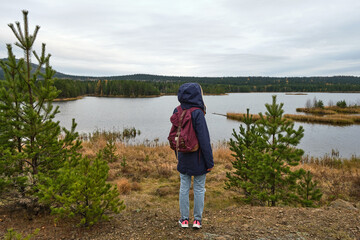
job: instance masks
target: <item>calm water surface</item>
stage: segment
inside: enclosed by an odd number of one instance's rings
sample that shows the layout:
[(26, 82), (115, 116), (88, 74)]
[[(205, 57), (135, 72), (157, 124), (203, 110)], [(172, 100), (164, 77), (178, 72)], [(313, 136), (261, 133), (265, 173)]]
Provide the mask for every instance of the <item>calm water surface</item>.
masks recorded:
[[(169, 120), (171, 114), (174, 108), (179, 104), (176, 96), (164, 96), (156, 98), (110, 98), (86, 97), (80, 100), (67, 102), (59, 102), (54, 104), (60, 106), (61, 113), (58, 114), (56, 119), (60, 121), (61, 125), (70, 129), (72, 118), (75, 118), (78, 125), (77, 131), (83, 133), (92, 132), (96, 129), (114, 130), (121, 130), (125, 127), (134, 127), (141, 130), (141, 134), (136, 141), (141, 142), (158, 138), (160, 142), (166, 142), (167, 135), (171, 126)], [(308, 98), (312, 101), (315, 97), (326, 105), (331, 101), (335, 103), (341, 100), (346, 100), (348, 103), (360, 105), (360, 93), (310, 93), (306, 95), (287, 95), (284, 93), (235, 93), (222, 96), (204, 96), (204, 100), (207, 107), (206, 119), (213, 144), (223, 140), (228, 141), (231, 136), (232, 129), (238, 129), (241, 123), (233, 120), (229, 120), (225, 117), (213, 114), (214, 113), (226, 114), (228, 112), (245, 112), (248, 107), (251, 113), (266, 112), (265, 103), (271, 103), (272, 99), (272, 95), (276, 94), (278, 102), (284, 103), (284, 107), (285, 113), (296, 113), (296, 107), (304, 107)], [(312, 156), (320, 156), (331, 153), (332, 149), (338, 150), (342, 157), (351, 157), (351, 155), (360, 155), (360, 143), (358, 140), (360, 132), (360, 125), (355, 125), (342, 127), (323, 125), (299, 123), (294, 123), (297, 129), (301, 124), (305, 130), (304, 136), (299, 147), (305, 150), (305, 154)]]

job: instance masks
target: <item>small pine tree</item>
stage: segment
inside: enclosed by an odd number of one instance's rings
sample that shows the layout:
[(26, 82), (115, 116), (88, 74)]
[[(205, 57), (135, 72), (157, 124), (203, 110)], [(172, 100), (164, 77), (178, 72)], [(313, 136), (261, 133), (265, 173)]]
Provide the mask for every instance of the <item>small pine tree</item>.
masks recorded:
[[(0, 170), (0, 175), (8, 182), (12, 182), (6, 187), (13, 187), (12, 191), (19, 194), (12, 199), (21, 199), (22, 204), (26, 202), (33, 204), (36, 200), (35, 196), (39, 173), (54, 174), (66, 159), (72, 155), (80, 148), (80, 143), (75, 140), (78, 134), (74, 132), (75, 124), (73, 120), (73, 126), (71, 131), (64, 130), (65, 137), (61, 138), (61, 129), (58, 122), (53, 121), (59, 111), (58, 107), (54, 108), (52, 102), (58, 96), (59, 92), (54, 86), (53, 76), (55, 72), (50, 65), (50, 55), (45, 55), (45, 44), (42, 45), (41, 55), (32, 50), (40, 26), (36, 26), (33, 34), (29, 34), (28, 17), (28, 12), (23, 10), (24, 29), (19, 22), (8, 24), (18, 41), (14, 44), (24, 50), (24, 58), (16, 60), (11, 44), (7, 44), (8, 60), (0, 60), (0, 65), (4, 72), (5, 80), (1, 82), (0, 93), (0, 145), (2, 149), (0, 155), (1, 165), (7, 162), (6, 171)], [(31, 63), (32, 56), (36, 58), (38, 65), (35, 69)], [(26, 203), (23, 207), (29, 207)]]
[(294, 148), (299, 143), (304, 131), (302, 127), (295, 131), (293, 123), (283, 118), (283, 104), (276, 104), (276, 96), (273, 96), (273, 100), (272, 104), (265, 104), (267, 111), (264, 115), (260, 113), (260, 119), (252, 126), (247, 122), (247, 131), (240, 127), (240, 135), (234, 134), (236, 141), (232, 141), (230, 145), (236, 159), (233, 165), (235, 169), (235, 173), (228, 173), (228, 187), (239, 186), (244, 189), (246, 199), (254, 203), (265, 205), (275, 206), (279, 201), (286, 205), (296, 200), (296, 193), (297, 181), (304, 173), (303, 169), (292, 171), (290, 167), (298, 165), (304, 150)]
[(123, 201), (119, 201), (119, 193), (116, 188), (107, 182), (109, 168), (106, 161), (103, 160), (103, 156), (99, 153), (96, 158), (92, 160), (86, 157), (80, 157), (75, 165), (68, 162), (59, 170), (59, 174), (57, 178), (45, 178), (46, 185), (39, 185), (42, 194), (41, 198), (43, 202), (52, 204), (52, 213), (62, 217), (80, 217), (79, 225), (84, 226), (90, 226), (103, 219), (109, 219), (105, 212), (110, 211), (117, 213), (125, 208)]
[(3, 238), (3, 240), (29, 240), (35, 237), (38, 233), (40, 229), (37, 228), (33, 233), (29, 234), (26, 236), (25, 237), (21, 234), (17, 232), (11, 228), (12, 229), (7, 229), (7, 232)]
[[(82, 143), (78, 140), (78, 134), (75, 130), (76, 124), (73, 119), (71, 131), (63, 128), (63, 134), (58, 122), (53, 121), (59, 111), (58, 107), (54, 108), (52, 102), (58, 96), (59, 92), (54, 86), (53, 76), (55, 72), (51, 68), (49, 63), (50, 55), (45, 56), (45, 44), (43, 44), (41, 56), (31, 50), (40, 26), (36, 26), (33, 36), (28, 33), (28, 11), (23, 11), (24, 21), (24, 30), (22, 30), (19, 22), (16, 23), (17, 28), (12, 24), (8, 24), (19, 41), (15, 45), (23, 49), (25, 54), (24, 58), (17, 61), (12, 51), (12, 47), (8, 43), (8, 61), (0, 61), (0, 65), (4, 71), (5, 80), (1, 82), (0, 99), (0, 194), (8, 200), (19, 200), (29, 211), (38, 204), (38, 200), (53, 207), (53, 211), (60, 214), (82, 215), (81, 224), (86, 225), (91, 225), (103, 218), (108, 218), (103, 214), (107, 210), (119, 211), (124, 207), (118, 198), (118, 191), (106, 183), (109, 168), (100, 155), (93, 161), (83, 157), (79, 152)], [(30, 61), (32, 55), (38, 60), (38, 67), (34, 70)], [(5, 196), (7, 193), (18, 193), (17, 196)]]
[(254, 151), (253, 144), (256, 140), (256, 131), (252, 115), (249, 114), (249, 109), (247, 109), (247, 115), (244, 114), (244, 121), (245, 127), (241, 124), (239, 128), (240, 133), (238, 134), (234, 129), (232, 134), (235, 140), (230, 139), (230, 148), (234, 153), (231, 155), (234, 156), (236, 160), (232, 162), (233, 168), (237, 170), (233, 173), (227, 172), (226, 175), (228, 179), (226, 182), (226, 189), (235, 188), (241, 190), (245, 193), (246, 201), (250, 202), (254, 201), (253, 197), (255, 197), (251, 194), (251, 190), (256, 182), (254, 171), (256, 165), (256, 161), (252, 161), (255, 159), (249, 157), (251, 151)]
[(336, 104), (338, 107), (345, 108), (347, 107), (347, 104), (345, 100), (340, 100), (342, 101), (338, 101)]
[(115, 162), (119, 157), (116, 153), (116, 145), (112, 138), (111, 138), (107, 141), (106, 146), (102, 150), (103, 158), (109, 162)]
[(316, 102), (316, 106), (314, 107), (320, 108), (324, 108), (324, 104), (322, 100), (319, 100)]
[(307, 207), (314, 207), (317, 205), (313, 202), (319, 202), (322, 196), (321, 190), (317, 187), (317, 182), (312, 180), (312, 175), (310, 171), (308, 171), (303, 175), (301, 180), (297, 188), (298, 197), (298, 201), (302, 206)]

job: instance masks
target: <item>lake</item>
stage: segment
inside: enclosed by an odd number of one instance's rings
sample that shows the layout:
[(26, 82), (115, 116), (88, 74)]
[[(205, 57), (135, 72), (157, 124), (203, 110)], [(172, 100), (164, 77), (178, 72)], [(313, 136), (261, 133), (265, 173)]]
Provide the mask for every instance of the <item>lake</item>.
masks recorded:
[[(69, 129), (73, 117), (77, 123), (77, 131), (81, 133), (92, 132), (97, 129), (112, 130), (121, 130), (126, 127), (134, 127), (141, 131), (141, 135), (134, 140), (138, 143), (158, 138), (160, 142), (167, 142), (167, 136), (171, 126), (169, 119), (175, 107), (179, 104), (176, 96), (164, 96), (155, 98), (116, 98), (86, 97), (79, 100), (53, 103), (61, 108), (55, 120), (59, 120), (61, 125)], [(285, 113), (296, 113), (296, 108), (305, 106), (307, 99), (313, 100), (315, 96), (317, 100), (322, 100), (326, 106), (330, 100), (334, 103), (344, 99), (347, 103), (360, 105), (360, 93), (309, 93), (305, 95), (287, 95), (283, 93), (232, 93), (227, 95), (204, 96), (204, 101), (207, 106), (206, 118), (212, 142), (215, 144), (219, 142), (227, 141), (231, 138), (233, 129), (238, 130), (241, 123), (213, 113), (241, 112), (245, 113), (248, 107), (253, 114), (266, 111), (265, 103), (272, 103), (272, 95), (277, 95), (277, 103), (283, 102)], [(314, 124), (294, 123), (297, 129), (301, 124), (305, 130), (303, 139), (298, 147), (303, 149), (307, 155), (318, 157), (331, 153), (332, 149), (339, 151), (341, 157), (349, 158), (353, 155), (360, 156), (360, 144), (358, 140), (360, 133), (360, 125), (344, 126), (335, 126)]]

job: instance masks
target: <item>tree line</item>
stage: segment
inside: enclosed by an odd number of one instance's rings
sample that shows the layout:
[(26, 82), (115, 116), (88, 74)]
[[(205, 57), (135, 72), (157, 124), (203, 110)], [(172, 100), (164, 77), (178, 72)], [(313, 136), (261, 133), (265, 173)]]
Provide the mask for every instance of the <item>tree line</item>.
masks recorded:
[(82, 81), (67, 79), (56, 79), (54, 82), (54, 86), (61, 91), (58, 98), (68, 98), (80, 96), (84, 95), (107, 96), (116, 96), (133, 97), (137, 97), (155, 95), (160, 95), (160, 91), (156, 88), (150, 83), (146, 82), (141, 82), (129, 80), (109, 80), (87, 81)]
[(176, 94), (180, 85), (186, 82), (197, 82), (201, 84), (205, 94), (220, 94), (242, 92), (356, 92), (360, 91), (360, 78), (352, 76), (324, 77), (282, 78), (258, 77), (239, 77), (215, 78), (179, 77), (170, 77), (160, 76), (156, 79), (154, 75), (131, 75), (127, 76), (85, 80), (65, 79), (56, 79), (54, 83), (55, 87), (61, 91), (59, 97), (64, 98), (75, 97), (83, 95), (108, 96), (138, 97), (145, 96), (157, 96), (163, 94)]
[[(242, 92), (360, 92), (360, 77), (354, 76), (309, 77), (263, 77), (259, 76), (247, 77), (207, 77), (167, 76), (143, 74), (125, 75), (121, 76), (95, 77), (66, 75), (61, 73), (54, 73), (55, 85), (61, 92), (59, 97), (64, 98), (75, 97), (83, 95), (110, 96), (139, 97), (144, 96), (166, 94), (176, 94), (180, 85), (186, 82), (197, 82), (202, 85), (205, 94), (220, 94)], [(5, 79), (4, 72), (0, 69), (0, 79)], [(33, 64), (31, 69), (36, 69), (37, 65)], [(43, 68), (39, 70), (43, 71)]]

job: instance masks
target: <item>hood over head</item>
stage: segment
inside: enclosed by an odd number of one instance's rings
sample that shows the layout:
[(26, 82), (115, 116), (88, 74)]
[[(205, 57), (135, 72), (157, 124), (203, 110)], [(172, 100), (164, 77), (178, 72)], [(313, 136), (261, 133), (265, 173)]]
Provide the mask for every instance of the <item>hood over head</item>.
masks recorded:
[(181, 104), (182, 109), (188, 109), (192, 107), (196, 107), (201, 108), (205, 113), (206, 111), (206, 107), (203, 100), (203, 94), (201, 86), (197, 83), (186, 83), (182, 85), (181, 85), (178, 91), (178, 100)]

